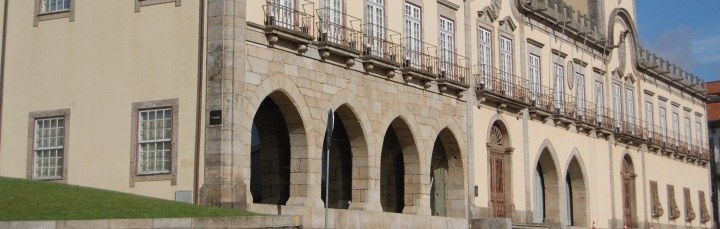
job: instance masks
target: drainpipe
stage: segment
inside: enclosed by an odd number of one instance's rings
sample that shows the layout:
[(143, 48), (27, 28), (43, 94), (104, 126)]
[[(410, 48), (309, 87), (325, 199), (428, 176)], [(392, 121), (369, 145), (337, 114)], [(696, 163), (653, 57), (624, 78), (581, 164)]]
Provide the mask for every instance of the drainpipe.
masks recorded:
[[(7, 30), (8, 10), (9, 0), (5, 0), (4, 4), (2, 35), (2, 50), (0, 54), (0, 134), (1, 136), (2, 124), (2, 113), (3, 109), (4, 91), (4, 84), (5, 68), (6, 50)], [(2, 141), (0, 136), (0, 145)]]
[(202, 126), (202, 107), (203, 75), (204, 52), (205, 26), (205, 0), (200, 0), (199, 5), (198, 48), (198, 62), (197, 85), (196, 119), (195, 128), (195, 139), (194, 160), (193, 195), (193, 204), (199, 204), (199, 182), (200, 160), (200, 149), (201, 141), (200, 137)]

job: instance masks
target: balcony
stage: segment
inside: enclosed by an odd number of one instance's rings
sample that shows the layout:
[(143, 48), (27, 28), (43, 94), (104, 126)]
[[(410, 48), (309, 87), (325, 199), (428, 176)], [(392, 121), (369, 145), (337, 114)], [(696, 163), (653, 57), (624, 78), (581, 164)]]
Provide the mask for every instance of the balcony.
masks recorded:
[(410, 82), (414, 80), (418, 81), (426, 88), (430, 87), (430, 82), (436, 80), (438, 76), (439, 70), (438, 68), (439, 60), (435, 54), (437, 47), (423, 42), (417, 38), (406, 37), (401, 40), (403, 45), (402, 60), (402, 66), (400, 69), (406, 82)]
[(616, 124), (616, 139), (621, 142), (625, 142), (632, 145), (639, 145), (646, 142), (645, 135), (646, 137), (645, 130), (643, 126), (641, 121), (633, 116), (627, 115), (621, 115), (622, 118)]
[(462, 92), (467, 90), (469, 87), (468, 80), (469, 82), (470, 69), (467, 67), (468, 59), (456, 53), (445, 50), (440, 50), (439, 69), (439, 77), (437, 82), (441, 92), (448, 92), (453, 91), (457, 93), (458, 97), (462, 97)]
[(518, 109), (530, 106), (530, 95), (529, 90), (523, 85), (527, 85), (527, 81), (517, 76), (499, 69), (486, 65), (478, 65), (475, 67), (479, 81), (479, 82), (476, 88), (478, 99), (482, 102), (494, 102), (500, 109), (509, 106)]
[(309, 12), (312, 12), (314, 5), (308, 2), (301, 5), (302, 11), (299, 10), (294, 7), (290, 7), (272, 2), (267, 2), (263, 7), (265, 18), (265, 33), (270, 45), (274, 45), (283, 40), (295, 45), (295, 47), (299, 52), (303, 52), (307, 50), (307, 44), (314, 40), (313, 32), (314, 20), (314, 15), (305, 12), (305, 8), (310, 8)]
[(399, 37), (399, 33), (393, 31), (379, 25), (371, 24), (363, 24), (363, 41), (364, 47), (360, 59), (366, 71), (378, 71), (389, 77), (394, 77), (394, 70), (400, 66), (400, 56), (401, 46), (393, 41), (394, 37)]
[[(320, 56), (325, 60), (335, 57), (343, 61), (345, 65), (349, 67), (354, 65), (354, 59), (362, 53), (362, 41), (363, 33), (358, 29), (354, 29), (355, 25), (360, 28), (360, 19), (348, 15), (330, 8), (322, 8), (317, 10), (319, 21), (317, 24), (318, 32), (318, 39), (317, 43)], [(348, 21), (350, 25), (344, 25), (344, 21)]]
[(665, 145), (666, 140), (663, 134), (660, 130), (662, 130), (657, 126), (652, 126), (647, 132), (648, 144), (649, 142), (648, 147), (649, 149), (657, 151), (662, 149)]

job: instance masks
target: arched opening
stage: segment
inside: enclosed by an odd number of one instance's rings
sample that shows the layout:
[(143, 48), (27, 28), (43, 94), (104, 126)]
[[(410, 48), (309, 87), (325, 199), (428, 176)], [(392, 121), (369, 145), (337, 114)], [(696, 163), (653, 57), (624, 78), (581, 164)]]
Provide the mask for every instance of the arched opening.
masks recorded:
[(560, 218), (560, 212), (559, 183), (557, 167), (550, 151), (546, 148), (542, 152), (537, 163), (535, 171), (536, 182), (535, 189), (535, 202), (536, 222), (541, 223), (558, 223)]
[(621, 173), (622, 181), (623, 203), (623, 224), (631, 228), (636, 228), (635, 219), (635, 211), (636, 207), (635, 198), (635, 181), (636, 175), (634, 171), (634, 166), (632, 160), (629, 155), (624, 155), (623, 160)]
[(431, 214), (435, 216), (444, 216), (460, 218), (465, 216), (464, 212), (465, 206), (458, 203), (463, 203), (463, 196), (458, 194), (464, 193), (464, 176), (462, 160), (458, 144), (452, 132), (447, 129), (443, 129), (434, 144), (431, 162), (430, 180), (431, 184), (430, 196)]
[[(414, 157), (408, 157), (408, 155), (417, 155), (414, 145), (414, 141), (408, 125), (401, 118), (396, 118), (389, 126), (384, 137), (381, 155), (381, 175), (380, 184), (381, 204), (383, 211), (401, 213), (406, 205), (412, 204), (414, 200), (410, 200), (406, 201), (405, 188), (406, 177), (411, 177), (419, 174), (418, 158)], [(410, 183), (420, 185), (419, 181)], [(406, 165), (412, 166), (406, 169)], [(410, 168), (414, 170), (409, 171)]]
[(490, 187), (491, 215), (495, 218), (508, 218), (512, 213), (512, 203), (509, 201), (512, 200), (511, 187), (511, 155), (513, 148), (511, 147), (510, 140), (506, 127), (501, 121), (496, 121), (490, 128), (487, 141), (488, 157), (488, 161), (490, 173)]
[(586, 192), (585, 175), (582, 170), (579, 162), (576, 157), (573, 157), (569, 165), (565, 179), (566, 195), (566, 201), (568, 212), (567, 217), (567, 224), (574, 226), (587, 226), (586, 213), (586, 206), (587, 201), (586, 196)]
[(262, 101), (253, 120), (251, 142), (251, 179), (250, 190), (253, 197), (253, 203), (282, 205), (286, 203), (289, 197), (291, 152), (291, 133), (304, 133), (297, 111), (287, 97), (276, 91)]
[(383, 144), (381, 160), (381, 204), (384, 211), (391, 212), (401, 213), (404, 206), (404, 162), (402, 154), (403, 153), (395, 130), (391, 127), (389, 127), (386, 133)]
[[(353, 178), (353, 161), (358, 160), (367, 161), (366, 153), (367, 149), (362, 130), (359, 121), (353, 112), (347, 105), (343, 105), (336, 110), (334, 114), (335, 123), (334, 124), (332, 143), (330, 148), (329, 175), (329, 180), (330, 184), (328, 192), (329, 204), (329, 208), (348, 209), (353, 199), (353, 189), (354, 179), (358, 179), (356, 174)], [(324, 202), (326, 197), (325, 192), (325, 169), (323, 169), (321, 198)], [(323, 162), (327, 155), (323, 154)], [(325, 163), (322, 168), (325, 168)]]

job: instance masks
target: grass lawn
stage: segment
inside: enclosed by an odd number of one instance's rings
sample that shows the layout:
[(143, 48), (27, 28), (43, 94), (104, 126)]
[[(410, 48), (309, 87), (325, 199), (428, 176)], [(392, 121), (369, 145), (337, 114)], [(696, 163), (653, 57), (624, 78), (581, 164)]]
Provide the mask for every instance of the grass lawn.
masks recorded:
[(196, 205), (141, 196), (123, 193), (51, 182), (33, 181), (0, 177), (0, 221), (51, 220), (113, 219), (146, 218), (214, 217), (258, 215), (251, 212)]

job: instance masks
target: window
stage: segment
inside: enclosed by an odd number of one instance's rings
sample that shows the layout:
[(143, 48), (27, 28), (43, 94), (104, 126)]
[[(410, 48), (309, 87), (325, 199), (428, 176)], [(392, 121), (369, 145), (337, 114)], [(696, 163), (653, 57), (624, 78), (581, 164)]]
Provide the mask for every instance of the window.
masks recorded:
[(321, 29), (323, 33), (321, 39), (335, 43), (340, 43), (344, 41), (343, 38), (344, 33), (342, 29), (344, 25), (343, 20), (343, 0), (321, 0), (321, 8), (319, 11), (319, 15), (321, 22)]
[(585, 115), (585, 81), (583, 73), (577, 72), (576, 75), (577, 84), (576, 88), (577, 92), (576, 97), (578, 111), (578, 115), (582, 117), (586, 116)]
[(407, 59), (404, 61), (409, 61), (411, 67), (418, 68), (423, 68), (422, 63), (423, 61), (419, 58), (422, 52), (421, 47), (421, 9), (414, 5), (409, 3), (405, 3), (404, 10), (404, 32), (405, 40), (404, 44), (405, 48), (405, 55)]
[(35, 0), (35, 15), (33, 25), (38, 26), (39, 22), (42, 21), (63, 18), (69, 18), (69, 21), (74, 21), (74, 6), (75, 2), (72, 0)]
[(159, 101), (141, 102), (133, 104), (132, 129), (132, 138), (134, 151), (131, 156), (131, 182), (130, 186), (133, 187), (135, 182), (153, 180), (171, 180), (173, 185), (176, 184), (177, 158), (177, 149), (178, 103), (177, 99)]
[(564, 87), (564, 67), (561, 65), (556, 63), (555, 65), (555, 69), (554, 92), (554, 97), (556, 109), (559, 109), (561, 112), (564, 111), (564, 106), (565, 100), (564, 96), (565, 92)]
[(41, 3), (41, 10), (40, 10), (42, 14), (54, 13), (56, 12), (69, 11), (71, 8), (71, 0), (42, 0)]
[(295, 0), (271, 0), (267, 2), (269, 7), (267, 10), (269, 10), (269, 13), (273, 18), (270, 23), (273, 25), (282, 27), (287, 29), (294, 30), (298, 19), (294, 13), (295, 7)]
[(651, 133), (655, 132), (654, 127), (653, 106), (653, 105), (651, 102), (647, 101), (646, 102), (646, 122), (647, 130)]
[(531, 92), (532, 100), (537, 102), (540, 99), (538, 98), (541, 93), (541, 70), (540, 66), (541, 66), (540, 58), (539, 56), (534, 54), (530, 54), (529, 57), (529, 61), (531, 80)]
[(500, 40), (501, 44), (500, 45), (500, 61), (502, 73), (503, 89), (507, 95), (512, 95), (511, 88), (513, 82), (512, 76), (513, 72), (512, 47), (512, 40), (501, 36)]
[(685, 135), (685, 141), (688, 145), (687, 144), (688, 149), (691, 149), (692, 139), (691, 122), (689, 117), (685, 117), (684, 123)]
[(171, 162), (172, 124), (172, 110), (169, 108), (145, 110), (139, 111), (138, 149), (139, 153), (138, 172), (140, 174), (169, 173), (172, 165)]
[(57, 179), (62, 178), (64, 145), (64, 117), (58, 117), (56, 118), (51, 118), (37, 119), (35, 122), (35, 132), (34, 151), (35, 160), (33, 169), (34, 171), (34, 178), (39, 179)]
[(67, 143), (67, 121), (69, 117), (69, 109), (59, 110), (35, 112), (30, 113), (29, 136), (28, 163), (27, 178), (31, 179), (46, 180), (61, 180), (65, 181), (67, 178), (67, 151), (66, 147)]
[(673, 136), (675, 140), (675, 146), (678, 147), (679, 147), (679, 142), (680, 138), (679, 133), (679, 117), (678, 113), (674, 112), (673, 111), (672, 118), (673, 132)]
[(140, 12), (140, 8), (146, 6), (161, 4), (166, 3), (175, 3), (175, 6), (178, 7), (181, 5), (181, 0), (135, 0), (135, 12)]
[(702, 129), (701, 122), (698, 120), (701, 118), (697, 117), (696, 126), (695, 135), (696, 143), (699, 148), (704, 148), (702, 138), (703, 140), (702, 133)]
[(613, 104), (615, 123), (616, 128), (620, 128), (621, 127), (622, 115), (622, 101), (621, 88), (619, 84), (614, 83), (613, 86)]
[(660, 201), (657, 182), (655, 181), (650, 181), (651, 204), (651, 213), (653, 218), (657, 218), (663, 214), (663, 209), (661, 204)]
[(453, 21), (443, 17), (440, 17), (440, 58), (441, 64), (440, 69), (446, 71), (449, 75), (454, 75), (453, 69), (452, 65), (454, 64), (454, 23)]
[(627, 114), (626, 112), (627, 118), (629, 120), (625, 120), (632, 125), (636, 123), (635, 122), (634, 97), (633, 90), (630, 88), (626, 88), (626, 97), (625, 95), (626, 101), (626, 108)]
[(488, 89), (492, 89), (491, 79), (490, 79), (492, 72), (492, 61), (491, 42), (491, 35), (490, 31), (483, 28), (479, 28), (480, 45), (479, 43), (480, 51), (480, 60), (482, 79), (481, 79), (485, 84)]
[(372, 48), (375, 54), (382, 55), (383, 49), (383, 45), (382, 41), (385, 37), (384, 20), (384, 0), (368, 0), (366, 7), (366, 19), (367, 25), (365, 29), (369, 37), (368, 43), (367, 45)]
[(604, 106), (604, 94), (603, 83), (596, 80), (595, 85), (595, 93), (597, 117), (598, 120), (604, 120), (601, 118), (605, 115)]
[(693, 221), (696, 217), (696, 215), (692, 205), (691, 197), (690, 196), (690, 192), (689, 188), (685, 188), (683, 189), (685, 204), (685, 218), (687, 222)]
[(664, 107), (660, 107), (659, 112), (659, 122), (660, 132), (663, 138), (663, 142), (665, 142), (667, 141), (666, 137), (667, 139), (666, 114), (666, 110)]

